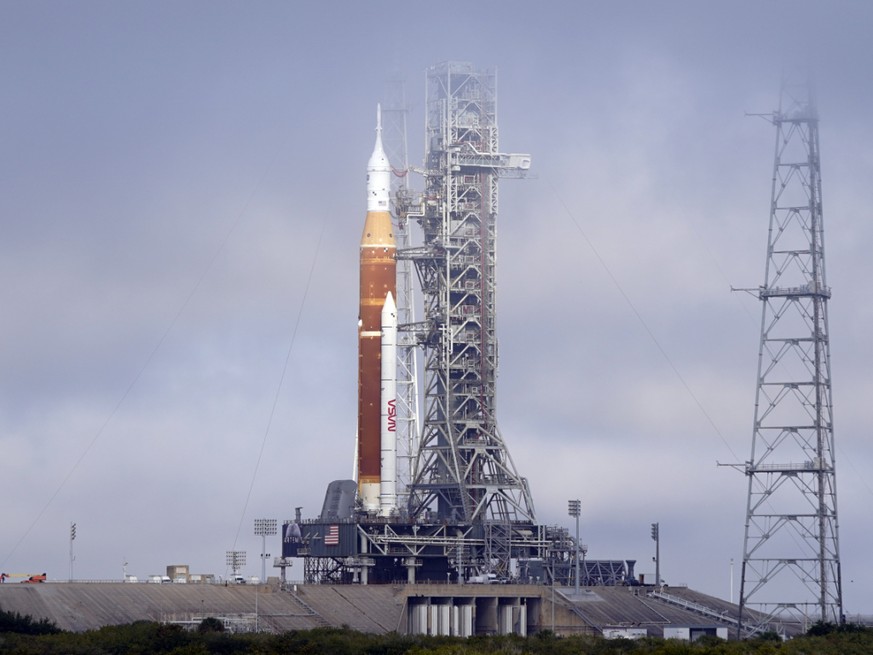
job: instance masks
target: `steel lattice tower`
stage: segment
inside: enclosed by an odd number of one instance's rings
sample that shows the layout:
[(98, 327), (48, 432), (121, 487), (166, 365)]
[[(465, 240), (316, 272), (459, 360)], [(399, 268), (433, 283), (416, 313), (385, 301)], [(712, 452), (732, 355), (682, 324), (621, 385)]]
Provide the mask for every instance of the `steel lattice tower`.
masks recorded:
[[(513, 521), (534, 521), (534, 508), (526, 480), (519, 476), (495, 422), (497, 353), (495, 295), (496, 235), (499, 177), (521, 177), (530, 166), (530, 156), (499, 153), (496, 114), (496, 73), (474, 70), (470, 63), (445, 62), (430, 68), (426, 74), (426, 184), (423, 215), (419, 219), (425, 244), (404, 254), (415, 262), (422, 290), (425, 322), (419, 336), (424, 346), (425, 384), (422, 435), (409, 502), (410, 515), (417, 517), (435, 511), (437, 519), (461, 523), (486, 523), (487, 541), (494, 550), (502, 549), (498, 535)], [(503, 560), (507, 553), (493, 552), (495, 559)]]
[(827, 305), (831, 294), (826, 282), (817, 112), (809, 83), (787, 78), (783, 79), (779, 109), (768, 118), (777, 129), (765, 281), (757, 293), (763, 305), (751, 459), (744, 466), (749, 483), (740, 597), (740, 625), (750, 634), (757, 630), (778, 628), (780, 623), (839, 622), (843, 619), (838, 530)]
[[(406, 507), (409, 496), (409, 485), (412, 480), (414, 458), (418, 447), (419, 423), (418, 349), (413, 332), (406, 327), (415, 324), (415, 298), (413, 265), (409, 259), (397, 258), (397, 299), (398, 321), (401, 328), (398, 334), (397, 369), (397, 507)], [(395, 229), (396, 243), (399, 251), (409, 248), (411, 243), (409, 212), (411, 193), (408, 184), (407, 112), (404, 80), (397, 75), (387, 83), (387, 102), (382, 111), (383, 125), (383, 141), (388, 159), (393, 169), (391, 188), (391, 211)]]

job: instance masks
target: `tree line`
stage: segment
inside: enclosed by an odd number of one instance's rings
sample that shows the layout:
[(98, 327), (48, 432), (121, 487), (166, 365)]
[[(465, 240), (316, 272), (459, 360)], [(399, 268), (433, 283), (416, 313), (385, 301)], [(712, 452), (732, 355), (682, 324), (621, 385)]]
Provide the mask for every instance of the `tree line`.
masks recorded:
[(188, 631), (179, 626), (143, 621), (78, 633), (62, 631), (50, 621), (0, 610), (0, 654), (11, 653), (27, 655), (140, 655), (153, 654), (186, 655), (231, 654), (239, 653), (329, 655), (716, 655), (868, 655), (873, 652), (873, 629), (851, 625), (815, 624), (806, 635), (785, 642), (772, 633), (741, 642), (727, 642), (708, 635), (693, 643), (655, 638), (635, 640), (580, 636), (559, 637), (547, 630), (527, 637), (513, 635), (460, 637), (363, 633), (341, 628), (321, 628), (274, 634), (259, 633), (235, 634), (225, 633), (220, 619), (206, 618), (196, 630)]

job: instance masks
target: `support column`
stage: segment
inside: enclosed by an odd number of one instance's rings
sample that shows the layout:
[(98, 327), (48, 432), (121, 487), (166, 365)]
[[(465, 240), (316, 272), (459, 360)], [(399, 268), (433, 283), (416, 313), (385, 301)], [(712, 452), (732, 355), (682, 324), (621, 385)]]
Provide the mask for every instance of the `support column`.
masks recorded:
[(404, 564), (407, 568), (407, 582), (410, 584), (415, 584), (416, 580), (416, 568), (421, 566), (421, 561), (417, 558), (414, 557), (404, 558)]

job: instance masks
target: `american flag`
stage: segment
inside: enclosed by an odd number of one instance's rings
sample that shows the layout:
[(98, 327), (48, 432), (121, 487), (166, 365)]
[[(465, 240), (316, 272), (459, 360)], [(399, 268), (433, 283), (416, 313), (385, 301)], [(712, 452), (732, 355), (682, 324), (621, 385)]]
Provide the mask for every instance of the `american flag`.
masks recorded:
[(334, 546), (339, 545), (339, 525), (332, 525), (327, 528), (327, 531), (325, 535), (324, 544), (330, 546)]

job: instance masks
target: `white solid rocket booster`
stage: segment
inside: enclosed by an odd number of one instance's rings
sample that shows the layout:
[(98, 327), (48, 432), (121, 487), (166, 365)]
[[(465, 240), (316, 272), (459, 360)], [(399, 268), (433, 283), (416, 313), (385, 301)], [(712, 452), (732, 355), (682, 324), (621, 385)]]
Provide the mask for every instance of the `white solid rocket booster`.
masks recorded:
[(381, 315), (381, 392), (380, 396), (381, 410), (381, 472), (380, 503), (382, 516), (389, 516), (396, 507), (396, 422), (396, 394), (397, 310), (393, 295), (389, 290), (386, 296)]

